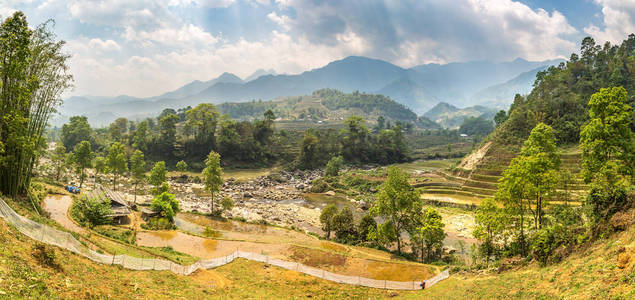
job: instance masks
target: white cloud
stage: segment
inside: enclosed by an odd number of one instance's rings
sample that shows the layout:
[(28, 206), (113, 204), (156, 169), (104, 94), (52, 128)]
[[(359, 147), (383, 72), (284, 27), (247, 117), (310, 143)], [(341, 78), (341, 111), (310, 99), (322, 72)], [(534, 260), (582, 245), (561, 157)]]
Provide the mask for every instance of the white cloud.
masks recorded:
[(90, 47), (99, 51), (117, 51), (121, 50), (121, 48), (119, 44), (113, 40), (102, 40), (98, 38), (94, 38), (89, 41), (89, 45)]
[(271, 12), (271, 13), (267, 15), (268, 19), (269, 19), (280, 26), (286, 30), (290, 30), (290, 24), (289, 24), (291, 20), (288, 16), (284, 15), (278, 16), (275, 12)]
[(600, 43), (607, 41), (615, 44), (620, 42), (627, 38), (628, 34), (635, 33), (635, 0), (596, 0), (597, 3), (602, 6), (602, 10), (604, 25), (604, 29), (600, 29), (597, 25), (591, 24), (584, 28), (584, 32), (590, 35)]
[(216, 43), (217, 39), (209, 33), (203, 30), (203, 29), (192, 24), (184, 24), (181, 28), (166, 27), (151, 31), (136, 31), (132, 28), (127, 28), (127, 29), (124, 35), (125, 39), (129, 41), (146, 42), (150, 41), (159, 43), (163, 45), (175, 47), (209, 46)]

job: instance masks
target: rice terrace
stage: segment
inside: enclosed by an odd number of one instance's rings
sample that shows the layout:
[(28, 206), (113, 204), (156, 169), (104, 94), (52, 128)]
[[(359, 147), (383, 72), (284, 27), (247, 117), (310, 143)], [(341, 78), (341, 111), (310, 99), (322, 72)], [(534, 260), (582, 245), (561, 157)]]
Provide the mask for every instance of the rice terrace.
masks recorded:
[(24, 1), (0, 0), (0, 299), (635, 299), (635, 4), (634, 0), (542, 1), (525, 0), (377, 1), (232, 0), (152, 1)]

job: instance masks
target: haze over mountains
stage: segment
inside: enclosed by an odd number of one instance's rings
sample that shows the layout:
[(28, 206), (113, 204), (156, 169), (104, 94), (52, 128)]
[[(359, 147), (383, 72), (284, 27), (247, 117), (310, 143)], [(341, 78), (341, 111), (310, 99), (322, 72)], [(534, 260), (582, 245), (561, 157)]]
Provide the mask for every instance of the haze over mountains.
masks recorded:
[(519, 59), (509, 62), (497, 63), (486, 61), (442, 64), (427, 64), (405, 69), (385, 61), (357, 56), (351, 56), (340, 60), (334, 61), (322, 67), (294, 75), (276, 75), (274, 70), (259, 70), (244, 80), (230, 73), (224, 73), (217, 78), (207, 81), (196, 80), (173, 91), (149, 98), (139, 98), (127, 96), (110, 97), (76, 96), (67, 99), (60, 109), (61, 116), (53, 121), (53, 125), (58, 125), (67, 121), (70, 115), (86, 115), (93, 126), (104, 126), (118, 117), (134, 119), (155, 115), (165, 108), (180, 108), (204, 102), (219, 104), (225, 102), (241, 102), (253, 100), (271, 100), (279, 97), (305, 95), (322, 88), (332, 88), (347, 92), (359, 91), (386, 95), (407, 106), (420, 115), (442, 101), (458, 107), (484, 105), (506, 108), (516, 93), (527, 93), (531, 88), (536, 73), (551, 65), (558, 64), (561, 60), (534, 62)]

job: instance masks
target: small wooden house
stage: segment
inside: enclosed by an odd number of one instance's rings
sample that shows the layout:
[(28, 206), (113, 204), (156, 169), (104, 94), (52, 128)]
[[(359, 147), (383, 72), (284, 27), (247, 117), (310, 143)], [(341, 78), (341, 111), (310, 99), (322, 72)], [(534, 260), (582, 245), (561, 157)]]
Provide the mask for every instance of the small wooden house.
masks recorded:
[(111, 190), (100, 185), (97, 185), (93, 191), (91, 191), (89, 197), (91, 196), (95, 198), (104, 201), (107, 199), (111, 201), (110, 202), (112, 213), (107, 216), (113, 218), (113, 223), (120, 224), (126, 224), (130, 222), (130, 218), (131, 210), (129, 206), (120, 193)]

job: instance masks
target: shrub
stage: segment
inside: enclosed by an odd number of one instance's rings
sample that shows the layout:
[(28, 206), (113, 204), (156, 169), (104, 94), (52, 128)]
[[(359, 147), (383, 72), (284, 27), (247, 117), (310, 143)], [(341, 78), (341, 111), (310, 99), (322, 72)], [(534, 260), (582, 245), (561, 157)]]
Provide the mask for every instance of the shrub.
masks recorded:
[(111, 223), (113, 218), (108, 216), (113, 213), (110, 205), (110, 201), (106, 198), (102, 201), (101, 200), (88, 197), (84, 197), (80, 200), (74, 202), (71, 208), (71, 216), (78, 222), (83, 225), (92, 227)]
[(309, 191), (315, 193), (321, 193), (325, 192), (329, 190), (329, 186), (325, 180), (321, 178), (320, 178), (313, 180), (311, 188), (309, 188)]
[(174, 195), (167, 192), (163, 192), (157, 196), (153, 199), (151, 204), (151, 208), (156, 211), (162, 216), (166, 218), (171, 222), (173, 218), (180, 209), (178, 200), (176, 200)]
[(176, 228), (170, 219), (163, 217), (152, 217), (154, 218), (149, 218), (146, 224), (142, 224), (141, 226), (143, 229), (156, 230), (165, 230), (174, 229)]
[(40, 243), (36, 243), (33, 247), (33, 251), (32, 256), (42, 265), (57, 269), (59, 266), (56, 260), (56, 255), (54, 247), (46, 244)]
[(335, 156), (337, 157), (332, 157), (327, 164), (325, 170), (325, 175), (328, 176), (338, 176), (341, 168), (343, 164), (343, 158), (340, 156)]

